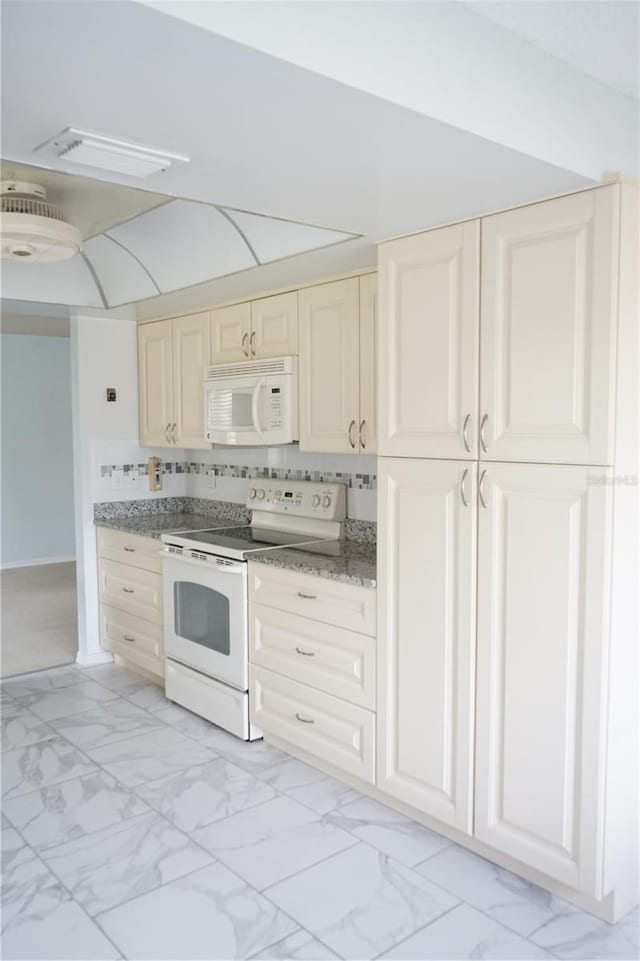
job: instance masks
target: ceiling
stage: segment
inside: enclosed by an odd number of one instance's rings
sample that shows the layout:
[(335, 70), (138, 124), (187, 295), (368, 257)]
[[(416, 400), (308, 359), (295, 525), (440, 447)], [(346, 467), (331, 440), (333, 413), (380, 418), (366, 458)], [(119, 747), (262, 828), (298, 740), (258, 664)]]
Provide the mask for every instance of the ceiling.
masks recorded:
[[(138, 316), (153, 316), (255, 293), (373, 264), (377, 240), (588, 185), (595, 180), (576, 164), (556, 161), (579, 147), (581, 156), (616, 142), (617, 107), (606, 100), (610, 136), (592, 130), (598, 118), (596, 98), (588, 101), (591, 115), (583, 127), (575, 101), (569, 124), (562, 112), (553, 114), (562, 91), (541, 101), (529, 100), (526, 111), (511, 98), (514, 86), (499, 75), (509, 66), (507, 56), (490, 79), (494, 87), (482, 92), (482, 83), (497, 59), (483, 47), (487, 68), (469, 84), (463, 69), (482, 39), (508, 43), (512, 33), (475, 14), (461, 24), (466, 4), (288, 3), (289, 12), (309, 10), (326, 18), (335, 63), (340, 63), (340, 42), (353, 60), (391, 35), (347, 18), (403, 10), (400, 27), (410, 30), (415, 10), (440, 17), (414, 31), (419, 68), (408, 58), (377, 56), (372, 75), (382, 84), (403, 68), (411, 68), (406, 89), (429, 89), (431, 114), (407, 97), (388, 98), (338, 80), (135, 1), (2, 0), (2, 150), (11, 164), (40, 163), (33, 150), (68, 125), (190, 156), (190, 162), (140, 180), (93, 170), (92, 175), (109, 191), (109, 180), (147, 196), (147, 222), (175, 232), (175, 223), (165, 223), (177, 209), (166, 198), (210, 204), (228, 211), (251, 211), (279, 222), (293, 221), (334, 231), (323, 239), (361, 235), (343, 244), (297, 254), (295, 244), (273, 258), (261, 246), (266, 220), (251, 220), (258, 260), (275, 260), (209, 281), (190, 277), (191, 288), (171, 292), (169, 284), (157, 283), (161, 293), (137, 306)], [(251, 10), (240, 26), (258, 23), (258, 7), (268, 8), (277, 28), (279, 4), (229, 3), (180, 3), (179, 9), (208, 12)], [(82, 221), (106, 229), (97, 185), (95, 208), (90, 195), (75, 194)], [(425, 54), (426, 44), (439, 42), (438, 27), (456, 27), (453, 46), (442, 46), (440, 73), (428, 75), (437, 58)], [(495, 120), (505, 120), (505, 129), (540, 135), (538, 144), (524, 150), (507, 144)], [(81, 176), (88, 170), (61, 159), (49, 162), (58, 174)], [(529, 99), (541, 93), (543, 77), (538, 59), (527, 67), (540, 82), (526, 88)], [(153, 250), (168, 270), (179, 243)], [(476, 125), (456, 116), (453, 92)], [(314, 44), (295, 41), (302, 58), (315, 53)], [(452, 123), (435, 100), (448, 95)], [(520, 36), (514, 49), (522, 63)], [(271, 248), (283, 241), (271, 233)], [(190, 254), (199, 256), (199, 244), (191, 245)], [(335, 30), (337, 9), (342, 30)]]
[(186, 200), (18, 164), (1, 164), (1, 177), (46, 187), (48, 200), (56, 204), (66, 219), (80, 229), (83, 241), (81, 252), (63, 263), (30, 263), (7, 261), (2, 266), (3, 294), (9, 299), (108, 309), (142, 301), (314, 250), (354, 239), (355, 235), (210, 204)]
[(631, 0), (546, 0), (542, 2), (515, 2), (508, 0), (473, 0), (473, 10), (582, 72), (628, 96), (637, 98), (640, 94), (640, 66), (638, 58), (638, 48), (640, 33), (640, 4)]

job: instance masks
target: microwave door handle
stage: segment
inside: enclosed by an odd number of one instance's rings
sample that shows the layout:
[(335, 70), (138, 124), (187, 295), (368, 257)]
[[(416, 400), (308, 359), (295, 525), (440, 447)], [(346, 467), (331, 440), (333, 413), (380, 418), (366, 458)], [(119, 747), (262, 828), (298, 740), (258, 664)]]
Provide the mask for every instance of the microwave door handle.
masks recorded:
[(256, 433), (261, 440), (263, 439), (263, 433), (259, 422), (258, 409), (258, 402), (260, 390), (264, 384), (264, 378), (260, 378), (253, 389), (252, 398), (251, 410), (253, 426)]

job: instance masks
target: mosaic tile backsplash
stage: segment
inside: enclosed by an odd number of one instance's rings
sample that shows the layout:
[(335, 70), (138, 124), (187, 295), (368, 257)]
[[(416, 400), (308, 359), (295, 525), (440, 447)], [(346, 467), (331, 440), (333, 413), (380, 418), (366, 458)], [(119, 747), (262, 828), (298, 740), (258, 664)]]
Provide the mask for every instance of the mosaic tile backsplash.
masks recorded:
[[(377, 486), (377, 474), (340, 472), (317, 470), (308, 470), (301, 468), (277, 468), (230, 464), (226, 465), (187, 461), (162, 461), (163, 474), (207, 475), (210, 470), (218, 477), (237, 478), (263, 478), (345, 484), (348, 488), (356, 490), (375, 490)], [(131, 470), (136, 470), (142, 475), (147, 475), (149, 466), (145, 463), (101, 465), (100, 472), (102, 478), (111, 477), (113, 470), (123, 470), (126, 475)]]

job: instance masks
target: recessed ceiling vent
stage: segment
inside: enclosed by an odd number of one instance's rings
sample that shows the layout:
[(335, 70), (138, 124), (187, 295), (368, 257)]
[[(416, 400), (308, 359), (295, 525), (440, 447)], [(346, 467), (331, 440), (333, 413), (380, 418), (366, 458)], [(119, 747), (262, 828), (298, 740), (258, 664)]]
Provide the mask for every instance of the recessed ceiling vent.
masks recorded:
[(2, 181), (0, 185), (0, 231), (1, 259), (37, 262), (59, 262), (73, 257), (81, 248), (81, 235), (78, 229), (65, 221), (60, 209), (46, 200), (46, 190), (42, 187), (25, 181)]

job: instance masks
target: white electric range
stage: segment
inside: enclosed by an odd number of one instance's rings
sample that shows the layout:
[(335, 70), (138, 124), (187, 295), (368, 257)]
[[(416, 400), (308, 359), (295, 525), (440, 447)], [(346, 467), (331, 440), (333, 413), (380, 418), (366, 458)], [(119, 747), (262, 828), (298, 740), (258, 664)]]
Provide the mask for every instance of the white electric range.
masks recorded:
[(248, 559), (257, 552), (285, 547), (331, 552), (331, 547), (340, 538), (346, 511), (346, 490), (344, 485), (259, 478), (252, 480), (247, 503), (252, 510), (251, 524), (162, 536), (165, 673), (166, 697), (246, 740), (257, 739), (263, 735), (251, 722), (249, 711), (248, 682)]

